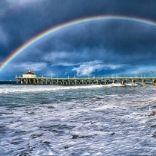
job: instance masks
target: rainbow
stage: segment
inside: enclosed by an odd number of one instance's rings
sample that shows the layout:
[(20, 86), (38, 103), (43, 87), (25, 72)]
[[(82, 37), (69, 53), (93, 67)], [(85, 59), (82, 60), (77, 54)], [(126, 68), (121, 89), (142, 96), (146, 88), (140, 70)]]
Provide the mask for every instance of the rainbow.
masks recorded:
[(147, 24), (156, 26), (156, 22), (151, 20), (144, 19), (136, 17), (119, 16), (109, 15), (103, 16), (105, 15), (102, 15), (98, 16), (86, 17), (70, 21), (67, 22), (53, 27), (45, 31), (40, 33), (36, 36), (32, 38), (26, 42), (10, 54), (0, 65), (0, 70), (3, 70), (9, 63), (10, 62), (17, 56), (32, 45), (38, 41), (48, 36), (48, 35), (63, 29), (68, 27), (83, 23), (86, 23), (91, 21), (104, 20), (128, 20), (136, 22), (139, 22)]

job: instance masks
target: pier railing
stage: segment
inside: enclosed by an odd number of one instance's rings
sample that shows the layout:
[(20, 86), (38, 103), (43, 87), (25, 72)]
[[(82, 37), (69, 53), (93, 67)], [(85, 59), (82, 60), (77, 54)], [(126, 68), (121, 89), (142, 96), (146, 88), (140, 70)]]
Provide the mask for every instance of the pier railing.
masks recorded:
[(143, 86), (148, 84), (152, 84), (152, 85), (156, 86), (156, 77), (105, 77), (87, 78), (54, 78), (44, 77), (28, 78), (18, 77), (16, 78), (16, 82), (17, 84), (26, 85), (54, 85), (67, 86), (71, 86), (88, 85), (100, 85), (117, 84), (122, 84), (120, 85), (125, 86), (129, 84), (130, 84), (133, 86), (139, 85), (143, 85)]

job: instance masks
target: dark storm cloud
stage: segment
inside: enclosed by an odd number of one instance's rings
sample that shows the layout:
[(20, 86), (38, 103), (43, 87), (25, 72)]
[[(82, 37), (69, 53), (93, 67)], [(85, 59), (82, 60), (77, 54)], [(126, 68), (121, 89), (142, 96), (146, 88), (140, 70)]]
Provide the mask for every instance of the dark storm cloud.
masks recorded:
[[(36, 71), (40, 74), (50, 73), (54, 76), (63, 76), (67, 76), (66, 72), (71, 76), (78, 75), (76, 76), (109, 75), (136, 75), (140, 73), (148, 73), (154, 70), (156, 56), (155, 55), (155, 45), (156, 27), (146, 24), (124, 20), (104, 20), (102, 21), (96, 21), (77, 25), (70, 28), (64, 29), (52, 35), (34, 45), (26, 50), (17, 57), (14, 61), (14, 65), (10, 65), (18, 74), (19, 70), (21, 73), (29, 69)], [(149, 66), (148, 71), (146, 67), (140, 68), (146, 65)], [(40, 66), (40, 70), (36, 69)], [(10, 69), (6, 69), (7, 71)]]
[(18, 60), (21, 61), (27, 61), (28, 58), (31, 61), (44, 61), (48, 62), (52, 64), (56, 64), (56, 62), (63, 62), (67, 61), (67, 62), (71, 63), (75, 62), (76, 63), (93, 60), (102, 60), (107, 63), (113, 62), (116, 63), (126, 64), (126, 63), (136, 65), (140, 64), (144, 65), (145, 63), (150, 64), (155, 64), (155, 60), (156, 58), (155, 54), (156, 48), (155, 42), (156, 38), (156, 27), (146, 24), (138, 22), (127, 21), (123, 20), (105, 20), (101, 21), (91, 22), (84, 24), (80, 24), (67, 29), (63, 30), (48, 38), (44, 41), (38, 43), (38, 45), (27, 50), (25, 52)]
[[(55, 36), (47, 39), (46, 41), (28, 49), (21, 55), (12, 62), (16, 65), (8, 67), (5, 71), (12, 71), (13, 69), (17, 69), (12, 75), (19, 72), (18, 65), (22, 63), (23, 70), (34, 65), (34, 67), (43, 67), (46, 71), (50, 73), (52, 68), (57, 73), (61, 68), (65, 71), (69, 71), (76, 72), (74, 74), (84, 67), (93, 63), (97, 68), (95, 70), (91, 69), (94, 74), (120, 73), (125, 72), (128, 70), (134, 73), (132, 67), (137, 68), (138, 71), (143, 71), (138, 66), (150, 65), (154, 68), (156, 56), (155, 54), (156, 48), (155, 44), (156, 36), (156, 27), (137, 22), (110, 20), (106, 22), (100, 22), (98, 25), (96, 22), (89, 24), (74, 26), (67, 30), (61, 31), (52, 36)], [(124, 0), (92, 0), (88, 1), (84, 0), (4, 0), (0, 2), (0, 61), (4, 60), (11, 52), (29, 39), (33, 37), (37, 34), (49, 28), (64, 22), (88, 16), (105, 15), (116, 15), (137, 17), (149, 19), (156, 21), (156, 11), (155, 13), (156, 4), (156, 0), (130, 0), (132, 1)], [(105, 63), (111, 66), (115, 65), (121, 68), (115, 69), (106, 69)], [(94, 61), (101, 61), (101, 63), (94, 64)], [(123, 65), (127, 70), (121, 67)], [(85, 67), (83, 71), (87, 70)]]
[(10, 41), (8, 47), (2, 43), (0, 38), (1, 45), (0, 47), (1, 55), (7, 56), (14, 49), (18, 47), (27, 40), (46, 29), (60, 23), (74, 19), (82, 17), (99, 15), (104, 14), (109, 14), (129, 16), (137, 16), (152, 19), (156, 19), (156, 14), (155, 10), (156, 6), (156, 2), (151, 0), (147, 1), (145, 0), (139, 1), (141, 0), (130, 0), (132, 1), (121, 0), (115, 1), (117, 0), (89, 0), (91, 1), (82, 0), (76, 1), (78, 0), (38, 0), (40, 1), (34, 0), (5, 0), (0, 2), (0, 25), (5, 28), (5, 32), (6, 31)]

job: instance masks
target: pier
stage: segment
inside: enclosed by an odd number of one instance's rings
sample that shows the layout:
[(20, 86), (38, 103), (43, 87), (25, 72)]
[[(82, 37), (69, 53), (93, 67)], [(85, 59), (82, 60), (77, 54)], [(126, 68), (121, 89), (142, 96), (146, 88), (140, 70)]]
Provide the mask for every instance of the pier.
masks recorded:
[(50, 85), (67, 86), (72, 86), (89, 85), (102, 85), (115, 84), (121, 84), (121, 86), (125, 86), (129, 84), (130, 84), (133, 86), (139, 85), (146, 86), (147, 84), (151, 84), (155, 86), (156, 86), (156, 77), (149, 77), (145, 78), (135, 77), (114, 77), (116, 78), (111, 77), (107, 77), (91, 78), (52, 78), (44, 77), (28, 78), (18, 77), (16, 78), (16, 82), (17, 84), (26, 85)]
[(136, 86), (138, 85), (145, 86), (149, 84), (156, 86), (156, 77), (102, 77), (78, 78), (56, 78), (44, 77), (40, 77), (36, 75), (32, 72), (30, 71), (18, 77), (16, 77), (16, 84), (23, 85), (50, 85), (65, 86), (69, 86), (94, 85), (107, 85), (111, 84), (115, 86), (116, 84), (120, 84), (122, 86), (128, 86), (126, 85)]

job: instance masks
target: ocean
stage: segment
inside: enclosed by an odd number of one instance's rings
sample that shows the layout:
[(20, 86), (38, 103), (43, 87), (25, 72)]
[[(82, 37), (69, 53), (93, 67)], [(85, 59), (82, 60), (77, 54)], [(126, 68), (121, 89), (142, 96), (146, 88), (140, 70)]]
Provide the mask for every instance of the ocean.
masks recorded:
[(156, 154), (156, 87), (152, 86), (142, 87), (112, 87), (111, 85), (105, 86), (90, 86), (70, 87), (48, 86), (36, 86), (0, 85), (0, 156), (91, 156), (155, 156)]

